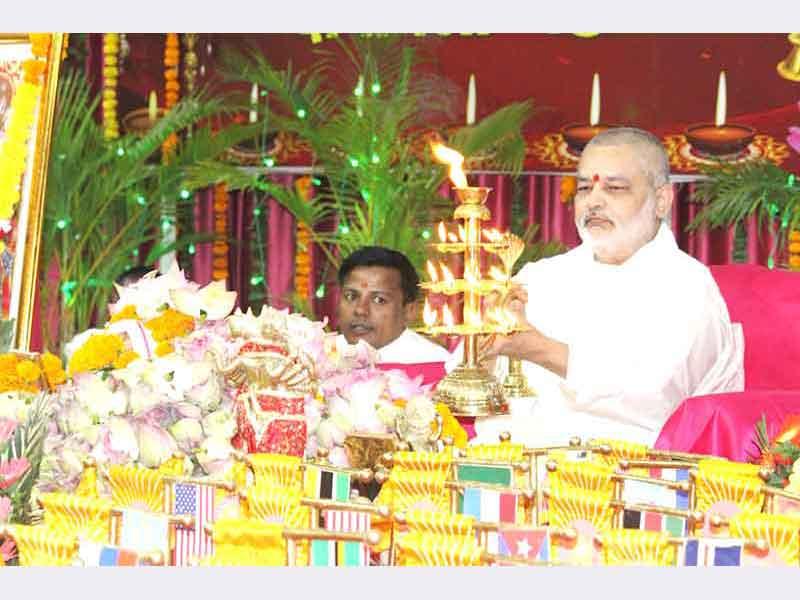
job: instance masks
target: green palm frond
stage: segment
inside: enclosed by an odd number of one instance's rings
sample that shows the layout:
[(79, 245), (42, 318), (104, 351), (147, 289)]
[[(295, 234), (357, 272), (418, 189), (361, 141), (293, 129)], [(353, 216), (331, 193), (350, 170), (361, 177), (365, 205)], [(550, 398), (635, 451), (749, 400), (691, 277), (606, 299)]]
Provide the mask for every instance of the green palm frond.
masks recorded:
[(719, 165), (706, 168), (702, 171), (707, 178), (699, 183), (696, 189), (695, 200), (706, 205), (686, 229), (692, 231), (702, 226), (725, 227), (738, 224), (754, 214), (760, 224), (774, 220), (781, 224), (778, 233), (779, 249), (785, 244), (788, 231), (800, 225), (800, 184), (795, 177), (767, 160), (758, 160), (737, 165)]

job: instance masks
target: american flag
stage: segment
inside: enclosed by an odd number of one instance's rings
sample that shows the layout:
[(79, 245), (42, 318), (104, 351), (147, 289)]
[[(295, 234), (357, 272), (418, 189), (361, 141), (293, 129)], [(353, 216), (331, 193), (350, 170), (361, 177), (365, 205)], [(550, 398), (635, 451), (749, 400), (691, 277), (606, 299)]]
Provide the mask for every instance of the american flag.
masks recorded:
[(175, 544), (175, 566), (188, 566), (190, 557), (201, 557), (213, 554), (213, 542), (210, 536), (205, 533), (204, 525), (213, 521), (214, 513), (215, 487), (211, 485), (202, 485), (190, 483), (175, 483), (174, 488), (174, 502), (173, 513), (177, 515), (191, 515), (195, 517), (195, 528), (176, 527)]

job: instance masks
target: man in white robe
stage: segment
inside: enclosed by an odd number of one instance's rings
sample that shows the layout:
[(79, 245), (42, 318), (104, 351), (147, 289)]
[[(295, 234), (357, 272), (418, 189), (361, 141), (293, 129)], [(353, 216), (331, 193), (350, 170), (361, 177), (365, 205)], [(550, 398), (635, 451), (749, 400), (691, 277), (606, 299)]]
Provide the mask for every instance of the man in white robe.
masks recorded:
[(526, 265), (514, 279), (519, 285), (508, 298), (507, 306), (527, 330), (496, 340), (488, 355), (519, 358), (537, 397), (512, 402), (511, 416), (477, 419), (477, 442), (496, 441), (498, 432), (509, 430), (514, 440), (538, 446), (566, 443), (570, 436), (614, 438), (652, 444), (666, 420), (687, 396), (742, 390), (744, 342), (740, 324), (732, 324), (724, 301), (707, 267), (678, 249), (668, 222), (673, 200), (667, 156), (657, 138), (641, 130), (621, 128), (599, 134), (585, 147), (578, 168), (578, 186), (575, 201), (575, 219), (583, 244), (567, 253)]
[(351, 345), (362, 339), (378, 351), (378, 363), (411, 364), (443, 363), (451, 356), (447, 350), (408, 328), (408, 323), (414, 320), (419, 308), (417, 304), (419, 277), (407, 257), (401, 253), (387, 248), (373, 246), (360, 248), (354, 252), (343, 261), (338, 274), (340, 292), (337, 310), (341, 336)]

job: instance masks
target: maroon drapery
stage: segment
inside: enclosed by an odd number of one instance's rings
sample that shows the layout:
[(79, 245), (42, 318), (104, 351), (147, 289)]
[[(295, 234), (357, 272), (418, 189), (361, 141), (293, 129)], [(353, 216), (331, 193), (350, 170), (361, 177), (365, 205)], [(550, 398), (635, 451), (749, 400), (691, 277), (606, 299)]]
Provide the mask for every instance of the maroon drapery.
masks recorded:
[[(264, 275), (269, 291), (266, 301), (277, 307), (288, 307), (288, 297), (293, 292), (296, 224), (294, 218), (272, 198), (267, 198), (260, 216), (263, 221), (266, 271)], [(573, 203), (561, 201), (561, 175), (528, 174), (521, 176), (524, 209), (527, 214), (526, 222), (539, 224), (538, 240), (544, 242), (556, 240), (571, 248), (581, 243), (574, 224)], [(701, 209), (701, 205), (689, 202), (696, 185), (691, 182), (674, 183), (675, 197), (672, 214), (672, 225), (679, 247), (705, 264), (725, 264), (733, 262), (734, 229), (701, 229), (688, 233), (684, 230)], [(256, 198), (253, 192), (231, 192), (228, 212), (230, 244), (229, 257), (229, 288), (239, 293), (239, 306), (246, 308), (249, 304), (250, 279), (257, 269), (253, 210)], [(315, 244), (311, 252), (312, 273), (310, 302), (318, 317), (327, 316), (335, 325), (335, 310), (337, 298), (336, 275), (326, 264), (325, 254)], [(476, 173), (469, 176), (470, 184), (492, 188), (487, 204), (492, 212), (492, 219), (488, 226), (506, 229), (510, 226), (513, 183), (511, 176), (494, 173)], [(746, 262), (766, 265), (773, 250), (774, 236), (768, 225), (759, 226), (754, 216), (744, 223), (747, 234)], [(195, 225), (198, 231), (213, 231), (213, 190), (198, 192), (195, 210)], [(192, 278), (200, 284), (208, 283), (211, 277), (211, 244), (197, 244), (193, 264)], [(272, 176), (273, 181), (291, 187), (300, 174), (281, 174)], [(454, 199), (454, 194), (449, 184), (444, 184), (439, 192)], [(323, 283), (325, 287), (325, 295), (318, 299), (315, 293)], [(782, 264), (777, 256), (774, 264)]]

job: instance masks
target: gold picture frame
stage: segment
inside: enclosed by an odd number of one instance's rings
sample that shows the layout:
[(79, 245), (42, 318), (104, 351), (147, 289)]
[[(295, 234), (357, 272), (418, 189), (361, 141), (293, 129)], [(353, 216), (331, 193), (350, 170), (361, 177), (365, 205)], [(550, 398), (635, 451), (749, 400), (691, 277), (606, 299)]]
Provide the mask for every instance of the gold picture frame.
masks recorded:
[[(1, 257), (7, 261), (3, 266), (3, 277), (7, 271), (6, 267), (10, 264), (10, 281), (0, 290), (3, 294), (2, 316), (4, 320), (14, 319), (13, 337), (9, 347), (28, 352), (30, 348), (40, 249), (48, 166), (58, 79), (65, 33), (51, 33), (46, 70), (25, 160), (25, 169), (22, 177), (20, 198), (16, 208), (9, 234), (12, 243), (4, 247), (4, 253), (9, 245), (13, 250), (13, 255)], [(13, 68), (15, 60), (21, 66), (24, 61), (33, 58), (31, 39), (27, 33), (0, 33), (0, 63), (6, 86), (6, 100), (12, 99), (16, 89), (14, 84), (21, 76)], [(3, 139), (4, 125), (0, 118), (0, 147)], [(3, 111), (4, 100), (0, 97), (0, 115)]]

